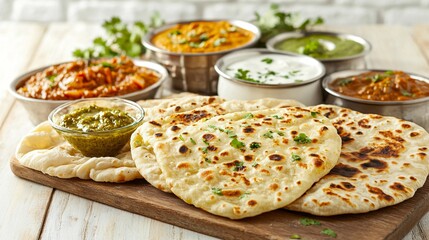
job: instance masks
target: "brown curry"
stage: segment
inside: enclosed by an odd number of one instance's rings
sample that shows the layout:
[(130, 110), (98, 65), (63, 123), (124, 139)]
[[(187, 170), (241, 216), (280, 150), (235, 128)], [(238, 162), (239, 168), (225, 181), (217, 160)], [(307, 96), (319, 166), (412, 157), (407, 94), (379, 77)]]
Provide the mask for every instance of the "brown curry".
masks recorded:
[(408, 74), (401, 71), (388, 71), (384, 72), (374, 71), (366, 72), (359, 75), (335, 79), (330, 85), (331, 89), (341, 94), (366, 100), (385, 101), (403, 101), (426, 97), (429, 96), (429, 83), (413, 78)]
[(233, 25), (227, 21), (207, 22), (200, 21), (202, 22), (194, 22), (183, 24), (178, 24), (171, 28), (159, 33), (153, 37), (152, 42), (155, 46), (172, 52), (183, 53), (200, 53), (217, 52), (236, 48), (245, 45), (253, 39), (254, 35), (252, 32)]

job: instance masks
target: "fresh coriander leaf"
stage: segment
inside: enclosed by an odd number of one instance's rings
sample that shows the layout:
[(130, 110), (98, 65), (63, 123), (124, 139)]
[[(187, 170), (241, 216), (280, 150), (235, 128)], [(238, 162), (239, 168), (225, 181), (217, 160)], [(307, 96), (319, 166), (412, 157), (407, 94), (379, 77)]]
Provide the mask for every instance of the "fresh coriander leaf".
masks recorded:
[(240, 171), (244, 169), (245, 168), (244, 164), (245, 163), (241, 161), (237, 161), (235, 162), (235, 166), (233, 170), (234, 171)]
[(180, 140), (184, 142), (185, 142), (185, 140), (181, 134), (180, 133), (179, 138)]
[(272, 140), (273, 136), (273, 132), (271, 130), (263, 134), (263, 137), (267, 138), (271, 138)]
[(385, 74), (389, 76), (394, 75), (394, 71), (390, 70), (386, 71)]
[(404, 89), (401, 89), (400, 91), (403, 96), (412, 97), (413, 95), (413, 94)]
[(223, 196), (223, 193), (221, 188), (213, 188), (211, 189), (213, 194), (221, 196)]
[(233, 139), (230, 143), (231, 146), (238, 149), (245, 147), (245, 144), (237, 139), (238, 138), (233, 138)]
[(171, 37), (174, 36), (181, 35), (182, 34), (180, 30), (176, 29), (171, 31), (170, 31), (168, 35)]
[(278, 119), (283, 119), (283, 117), (282, 116), (274, 115), (271, 117)]
[(250, 71), (251, 70), (240, 69), (239, 68), (235, 74), (235, 77), (239, 79), (240, 79), (252, 82), (260, 82), (260, 81), (249, 77), (248, 75)]
[(201, 42), (189, 42), (189, 46), (193, 48), (203, 48), (205, 46), (205, 42), (203, 41)]
[(250, 196), (250, 192), (246, 192), (242, 194), (242, 196), (241, 194), (239, 198), (240, 200), (248, 196), (249, 194)]
[(200, 41), (207, 41), (209, 38), (207, 34), (205, 33), (201, 34), (199, 37)]
[(205, 162), (210, 163), (212, 162), (209, 158), (205, 158)]
[(311, 112), (311, 116), (314, 118), (318, 117), (317, 116), (317, 112)]
[(317, 57), (324, 54), (325, 52), (329, 51), (326, 47), (317, 40), (311, 40), (313, 41), (309, 41), (304, 47), (300, 49), (300, 53), (303, 54), (310, 56)]
[(205, 140), (203, 140), (204, 144), (208, 145), (206, 146), (210, 145), (208, 141), (207, 143), (207, 140), (203, 139)]
[(296, 83), (301, 83), (305, 81), (301, 80), (298, 79), (293, 81)]
[(266, 62), (264, 63), (270, 64), (274, 61), (273, 60), (272, 58), (265, 58), (260, 61), (262, 62)]
[(352, 82), (354, 80), (351, 78), (344, 78), (340, 80), (337, 82), (337, 85), (341, 86), (345, 86)]
[(213, 129), (216, 130), (217, 130), (217, 127), (213, 125), (208, 125), (208, 127)]
[(185, 39), (181, 39), (179, 40), (178, 41), (179, 44), (185, 44), (189, 42)]
[(290, 237), (290, 239), (301, 239), (301, 236), (297, 234), (292, 234)]
[(284, 136), (285, 134), (284, 133), (280, 131), (276, 131), (276, 133), (280, 136)]
[(208, 153), (208, 148), (206, 147), (205, 146), (202, 150), (203, 153)]
[(337, 237), (337, 234), (332, 229), (326, 228), (322, 230), (321, 233), (322, 234), (328, 235), (329, 236), (335, 238)]
[(303, 144), (310, 143), (313, 141), (304, 133), (300, 133), (298, 136), (294, 137), (294, 139), (293, 140), (299, 144)]
[(231, 130), (227, 130), (229, 129), (225, 130), (224, 129), (225, 133), (227, 133), (229, 138), (235, 138), (238, 136)]
[(248, 113), (246, 114), (245, 114), (243, 118), (246, 119), (250, 119), (254, 117), (252, 113)]
[(322, 224), (318, 221), (313, 219), (307, 218), (300, 218), (300, 224), (306, 226), (316, 225), (320, 225)]
[(53, 75), (47, 77), (47, 78), (52, 84), (55, 83), (55, 79), (58, 75), (57, 74), (53, 74)]
[(261, 147), (261, 144), (257, 142), (251, 142), (249, 146), (251, 150), (257, 149)]
[(194, 139), (192, 138), (190, 138), (191, 143), (195, 145), (196, 145), (196, 143)]
[(383, 79), (381, 75), (377, 74), (375, 75), (370, 78), (373, 83), (375, 83), (382, 80)]
[(102, 62), (101, 64), (102, 66), (107, 68), (111, 68), (111, 69), (115, 67), (111, 64), (107, 62)]
[(254, 162), (253, 164), (252, 162), (252, 167), (255, 167), (259, 165), (258, 163)]
[(291, 155), (293, 163), (294, 161), (298, 161), (302, 159), (301, 158), (300, 156), (293, 153), (292, 152), (292, 157)]

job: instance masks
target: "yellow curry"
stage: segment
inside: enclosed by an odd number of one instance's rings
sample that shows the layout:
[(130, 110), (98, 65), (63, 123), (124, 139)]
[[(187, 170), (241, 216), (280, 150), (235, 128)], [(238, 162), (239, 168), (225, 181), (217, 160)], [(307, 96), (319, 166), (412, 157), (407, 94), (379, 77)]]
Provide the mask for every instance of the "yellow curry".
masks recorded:
[(172, 52), (183, 53), (198, 53), (217, 52), (236, 48), (244, 45), (251, 41), (255, 34), (247, 30), (237, 27), (226, 21), (219, 21), (217, 22), (194, 22), (183, 24), (178, 24), (171, 28), (159, 33), (153, 37), (152, 42), (155, 46)]

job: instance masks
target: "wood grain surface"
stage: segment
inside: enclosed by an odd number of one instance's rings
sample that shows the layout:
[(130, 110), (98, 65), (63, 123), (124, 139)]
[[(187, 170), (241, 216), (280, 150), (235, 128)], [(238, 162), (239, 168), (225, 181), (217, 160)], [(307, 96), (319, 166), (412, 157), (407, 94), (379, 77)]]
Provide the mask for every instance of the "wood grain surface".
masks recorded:
[[(119, 184), (109, 183), (99, 183), (87, 180), (73, 179), (62, 179), (50, 176), (23, 166), (13, 157), (10, 162), (13, 173), (20, 177), (82, 197), (121, 209), (195, 231), (224, 239), (287, 239), (294, 234), (300, 235), (302, 239), (324, 239), (328, 237), (320, 233), (322, 229), (329, 228), (335, 231), (338, 239), (400, 239), (404, 237), (429, 209), (429, 182), (416, 192), (414, 197), (400, 204), (364, 214), (345, 215), (330, 217), (320, 217), (288, 211), (282, 209), (270, 212), (254, 217), (238, 220), (232, 220), (213, 215), (187, 204), (173, 195), (159, 190), (142, 180)], [(322, 226), (304, 226), (299, 223), (299, 219), (305, 217), (320, 220)]]

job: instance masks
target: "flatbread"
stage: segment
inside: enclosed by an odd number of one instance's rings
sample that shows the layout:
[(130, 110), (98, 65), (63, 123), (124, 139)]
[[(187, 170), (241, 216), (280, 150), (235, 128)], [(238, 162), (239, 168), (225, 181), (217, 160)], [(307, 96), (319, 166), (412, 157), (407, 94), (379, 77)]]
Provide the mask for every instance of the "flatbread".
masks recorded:
[(328, 119), (320, 115), (314, 115), (307, 109), (296, 107), (271, 109), (248, 112), (239, 112), (218, 116), (178, 128), (172, 126), (166, 132), (163, 126), (147, 122), (141, 126), (142, 137), (151, 145), (164, 175), (173, 193), (186, 202), (214, 214), (234, 219), (253, 216), (285, 206), (298, 198), (317, 181), (331, 170), (337, 162), (341, 147), (341, 139)]
[(42, 172), (51, 176), (62, 178), (72, 178), (76, 177), (82, 179), (91, 179), (98, 182), (124, 182), (134, 180), (142, 177), (136, 169), (129, 150), (129, 145), (124, 148), (116, 157), (102, 157), (92, 158), (83, 156), (80, 152), (76, 150), (69, 144), (52, 128), (48, 122), (43, 122), (37, 126), (28, 134), (22, 139), (18, 146), (16, 153), (16, 157), (22, 165)]
[(391, 117), (369, 114), (364, 114), (337, 106), (322, 105), (311, 108), (316, 111), (326, 116), (332, 121), (342, 139), (342, 147), (340, 160), (333, 170), (310, 189), (299, 199), (286, 207), (291, 210), (304, 212), (322, 216), (326, 216), (351, 213), (363, 213), (399, 203), (413, 196), (417, 189), (423, 186), (429, 173), (429, 161), (428, 156), (429, 134), (421, 127), (413, 123)]
[[(211, 117), (228, 113), (243, 111), (250, 111), (262, 109), (279, 108), (283, 108), (291, 106), (304, 106), (300, 103), (293, 100), (274, 99), (270, 98), (247, 101), (236, 100), (223, 102), (219, 99), (201, 101), (201, 97), (197, 98), (182, 99), (182, 101), (165, 102), (155, 107), (146, 109), (148, 116), (145, 120), (149, 124), (162, 125), (163, 131), (166, 131), (174, 125), (178, 128), (195, 122), (204, 119), (212, 118)], [(151, 145), (147, 144), (146, 140), (142, 138), (141, 128), (138, 128), (131, 137), (131, 152), (137, 168), (144, 178), (151, 184), (162, 191), (171, 192), (161, 171), (159, 167)], [(158, 118), (153, 117), (158, 115)]]

